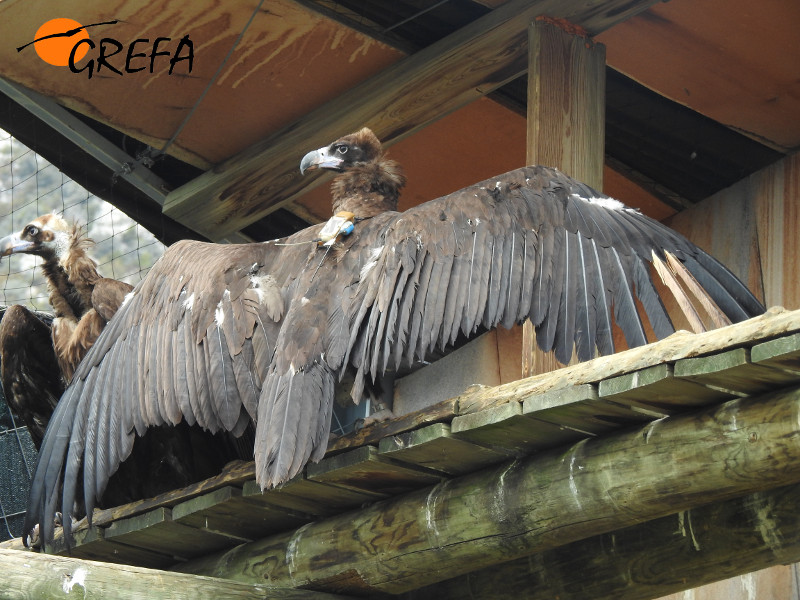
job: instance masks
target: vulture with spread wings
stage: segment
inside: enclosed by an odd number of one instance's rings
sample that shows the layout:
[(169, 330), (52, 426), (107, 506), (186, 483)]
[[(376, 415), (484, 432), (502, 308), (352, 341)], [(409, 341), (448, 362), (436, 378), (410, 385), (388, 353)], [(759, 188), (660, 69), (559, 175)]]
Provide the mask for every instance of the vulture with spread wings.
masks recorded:
[(691, 313), (692, 295), (699, 294), (720, 322), (741, 321), (765, 310), (749, 290), (720, 263), (667, 227), (549, 167), (527, 166), (400, 213), (395, 212), (399, 190), (406, 181), (397, 164), (385, 157), (374, 134), (366, 128), (303, 157), (300, 170), (329, 169), (339, 172), (332, 185), (334, 218), (282, 240), (239, 245), (218, 245), (185, 240), (172, 246), (134, 290), (80, 364), (51, 421), (42, 447), (30, 494), (26, 528), (41, 522), (46, 540), (53, 535), (52, 515), (59, 507), (68, 514), (82, 488), (88, 515), (110, 476), (130, 452), (135, 436), (151, 426), (185, 420), (211, 430), (242, 431), (252, 419), (256, 424), (256, 477), (262, 488), (278, 485), (298, 473), (308, 460), (318, 461), (326, 451), (335, 385), (346, 371), (354, 375), (353, 400), (358, 401), (368, 385), (388, 371), (417, 362), (457, 339), (497, 325), (510, 326), (530, 317), (535, 325), (539, 347), (566, 363), (575, 349), (580, 360), (614, 352), (613, 324), (619, 325), (630, 347), (646, 343), (646, 330), (636, 306), (640, 303), (656, 336), (665, 337), (674, 329), (651, 277), (651, 263)]

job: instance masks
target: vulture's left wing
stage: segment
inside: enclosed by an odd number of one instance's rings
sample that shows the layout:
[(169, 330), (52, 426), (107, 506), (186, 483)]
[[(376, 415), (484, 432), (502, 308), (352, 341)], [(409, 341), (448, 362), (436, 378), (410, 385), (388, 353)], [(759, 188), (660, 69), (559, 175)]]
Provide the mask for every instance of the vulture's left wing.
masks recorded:
[[(568, 362), (575, 346), (580, 361), (615, 351), (611, 323), (618, 322), (630, 347), (646, 343), (645, 328), (635, 305), (638, 298), (657, 337), (665, 337), (675, 330), (652, 280), (650, 266), (652, 262), (664, 277), (684, 282), (693, 292), (702, 289), (719, 309), (707, 305), (722, 320), (741, 321), (765, 310), (751, 292), (719, 262), (669, 228), (551, 168), (527, 166), (406, 211), (390, 222), (372, 245), (362, 249), (363, 265), (359, 287), (350, 306), (350, 362), (361, 376), (376, 377), (386, 369), (421, 360), (438, 345), (443, 348), (460, 334), (471, 335), (480, 327), (510, 326), (529, 317), (535, 324), (538, 344), (545, 351), (554, 350), (561, 363)], [(682, 301), (689, 296), (678, 291)]]
[(143, 436), (147, 427), (182, 422), (195, 423), (212, 432), (225, 431), (239, 435), (257, 415), (260, 389), (272, 357), (284, 300), (272, 274), (279, 250), (270, 244), (219, 245), (190, 241), (172, 245), (122, 304), (77, 368), (71, 382), (51, 417), (32, 482), (25, 525), (26, 534), (35, 523), (41, 523), (43, 540), (52, 540), (52, 518), (60, 495), (65, 535), (69, 535), (69, 518), (82, 483), (86, 511), (89, 515), (111, 476), (131, 452), (136, 434)]

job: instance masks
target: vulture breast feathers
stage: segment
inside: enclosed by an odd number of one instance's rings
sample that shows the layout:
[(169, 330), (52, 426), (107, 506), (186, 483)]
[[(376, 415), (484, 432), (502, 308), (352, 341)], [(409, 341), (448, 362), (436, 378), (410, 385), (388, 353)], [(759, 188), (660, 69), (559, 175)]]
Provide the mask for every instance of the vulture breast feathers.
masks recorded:
[(365, 128), (303, 157), (300, 170), (329, 169), (339, 172), (332, 186), (334, 218), (327, 224), (314, 226), (283, 240), (241, 245), (216, 245), (186, 240), (171, 247), (132, 293), (79, 366), (52, 419), (40, 453), (29, 500), (28, 527), (41, 521), (46, 540), (52, 535), (52, 515), (59, 507), (66, 515), (82, 486), (88, 514), (109, 476), (130, 451), (134, 435), (153, 425), (186, 420), (212, 430), (241, 431), (252, 418), (256, 423), (256, 478), (263, 488), (275, 486), (297, 474), (308, 460), (320, 460), (327, 447), (335, 383), (348, 368), (356, 375), (352, 398), (359, 400), (365, 384), (398, 366), (423, 360), (431, 351), (445, 347), (459, 336), (532, 318), (540, 347), (567, 363), (575, 347), (580, 360), (615, 351), (611, 323), (619, 324), (630, 347), (646, 343), (645, 327), (635, 305), (639, 300), (657, 337), (669, 335), (674, 328), (650, 276), (653, 260), (660, 273), (703, 289), (716, 306), (719, 321), (739, 321), (763, 312), (763, 306), (725, 267), (675, 232), (549, 167), (523, 167), (400, 213), (395, 212), (398, 193), (405, 180), (396, 163), (386, 158), (374, 134)]

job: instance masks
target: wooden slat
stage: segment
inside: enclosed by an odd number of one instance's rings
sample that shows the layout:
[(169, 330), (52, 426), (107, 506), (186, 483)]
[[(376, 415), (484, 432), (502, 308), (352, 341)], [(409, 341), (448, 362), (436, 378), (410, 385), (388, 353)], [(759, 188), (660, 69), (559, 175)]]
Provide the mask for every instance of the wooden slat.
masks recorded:
[(685, 410), (687, 407), (705, 405), (734, 397), (733, 393), (707, 387), (701, 384), (674, 377), (674, 369), (672, 364), (664, 363), (601, 381), (599, 385), (599, 394), (602, 398), (641, 409), (651, 411), (658, 416), (664, 416)]
[(205, 554), (232, 545), (230, 538), (177, 523), (172, 520), (170, 509), (162, 507), (145, 514), (117, 521), (104, 530), (104, 539), (173, 557), (173, 562)]
[(765, 342), (755, 345), (751, 350), (751, 360), (755, 363), (763, 365), (786, 370), (793, 373), (800, 373), (800, 334), (794, 334)]
[(376, 500), (375, 495), (361, 491), (342, 487), (329, 485), (307, 479), (304, 474), (294, 478), (279, 488), (267, 490), (263, 492), (255, 481), (247, 482), (243, 487), (243, 497), (255, 503), (265, 503), (266, 505), (291, 509), (317, 516), (331, 515)]
[(406, 463), (410, 463), (450, 475), (461, 475), (502, 461), (508, 458), (507, 454), (451, 436), (449, 425), (440, 423), (428, 426), (421, 429), (385, 438), (380, 442), (379, 451), (383, 455)]
[(295, 510), (275, 507), (262, 503), (257, 503), (243, 497), (240, 488), (226, 487), (178, 505), (172, 511), (172, 519), (177, 523), (229, 538), (231, 543), (257, 539), (269, 534), (296, 528), (313, 519), (311, 515), (300, 513)]
[(317, 464), (308, 464), (307, 469), (307, 476), (309, 480), (356, 491), (370, 495), (377, 499), (400, 494), (416, 489), (433, 485), (441, 481), (443, 475), (431, 470), (399, 463), (379, 453), (378, 449), (372, 446), (364, 446), (354, 450), (327, 458)]
[[(645, 397), (652, 391), (647, 384), (665, 380), (663, 365), (682, 358), (722, 352), (727, 345), (741, 346), (754, 345), (754, 351), (760, 359), (793, 360), (800, 335), (800, 312), (771, 310), (768, 314), (731, 327), (696, 335), (678, 334), (655, 344), (567, 368), (559, 372), (485, 390), (471, 390), (461, 397), (444, 402), (427, 416), (424, 411), (395, 420), (378, 423), (334, 442), (339, 449), (357, 446), (367, 439), (376, 439), (409, 431), (433, 421), (452, 420), (451, 437), (514, 454), (536, 451), (585, 437), (577, 431), (557, 427), (551, 423), (531, 420), (523, 413), (521, 403), (537, 397), (541, 404), (544, 393), (600, 381), (600, 398), (604, 399), (604, 377), (626, 376), (625, 369), (635, 369), (637, 384), (630, 379), (622, 388), (614, 386), (613, 393), (642, 392)], [(253, 463), (234, 463), (225, 472), (208, 480), (153, 498), (110, 509), (95, 510), (94, 523), (103, 527), (117, 520), (141, 514), (160, 506), (172, 507), (222, 487), (244, 485), (243, 496), (251, 501), (282, 509), (289, 509), (315, 517), (328, 516), (373, 500), (375, 496), (297, 477), (282, 487), (262, 494), (255, 483)], [(74, 528), (78, 537), (86, 527), (85, 520)], [(18, 540), (0, 544), (4, 547), (22, 547)], [(486, 407), (498, 406), (497, 411), (485, 411)], [(660, 413), (656, 411), (646, 416), (659, 417)], [(498, 439), (505, 447), (498, 447)], [(526, 406), (535, 406), (532, 400)]]
[(675, 363), (674, 376), (738, 394), (749, 395), (772, 389), (778, 389), (798, 381), (798, 375), (750, 362), (750, 349), (738, 348), (710, 356), (679, 360)]
[(282, 204), (320, 183), (318, 178), (301, 178), (298, 168), (299, 160), (305, 152), (331, 142), (340, 136), (368, 125), (387, 146), (523, 74), (527, 69), (527, 26), (536, 16), (544, 14), (568, 19), (594, 33), (598, 33), (648, 8), (657, 0), (607, 0), (602, 6), (588, 5), (582, 0), (511, 0), (447, 37), (404, 59), (307, 115), (301, 120), (272, 135), (219, 166), (169, 194), (164, 205), (164, 213), (211, 239), (218, 239), (259, 219)]
[(169, 566), (176, 562), (175, 557), (106, 539), (104, 529), (97, 527), (88, 528), (74, 532), (74, 539), (75, 547), (67, 549), (62, 540), (57, 538), (51, 553), (71, 556), (77, 558), (123, 564), (137, 565), (152, 568), (161, 568)]
[(558, 390), (527, 398), (522, 404), (522, 413), (540, 420), (563, 426), (592, 435), (600, 435), (621, 427), (643, 423), (658, 417), (651, 411), (643, 411), (599, 398), (596, 385), (584, 384), (562, 390)]
[(503, 452), (519, 456), (585, 438), (588, 434), (522, 415), (522, 405), (516, 401), (482, 411), (454, 418), (451, 427), (451, 432), (454, 437), (470, 441)]

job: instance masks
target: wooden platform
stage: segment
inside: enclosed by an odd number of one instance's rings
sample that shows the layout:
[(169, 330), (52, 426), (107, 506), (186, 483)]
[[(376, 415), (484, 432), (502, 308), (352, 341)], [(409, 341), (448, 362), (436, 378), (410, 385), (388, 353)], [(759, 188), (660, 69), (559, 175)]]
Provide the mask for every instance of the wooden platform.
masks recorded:
[[(800, 388), (800, 313), (774, 309), (766, 315), (731, 327), (698, 335), (681, 332), (655, 344), (570, 367), (549, 374), (491, 388), (477, 388), (427, 409), (392, 421), (376, 424), (332, 442), (328, 456), (282, 487), (262, 492), (254, 481), (253, 463), (235, 463), (217, 477), (161, 496), (112, 509), (95, 511), (92, 528), (84, 521), (76, 527), (76, 546), (70, 550), (70, 556), (147, 567), (166, 568), (278, 533), (296, 530), (307, 524), (382, 500), (399, 496), (542, 451), (598, 437), (733, 399), (785, 388)], [(0, 546), (21, 549), (19, 539)], [(62, 541), (57, 539), (57, 553), (67, 553)]]

